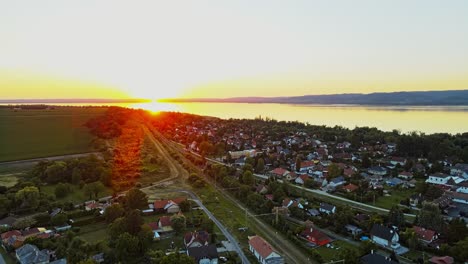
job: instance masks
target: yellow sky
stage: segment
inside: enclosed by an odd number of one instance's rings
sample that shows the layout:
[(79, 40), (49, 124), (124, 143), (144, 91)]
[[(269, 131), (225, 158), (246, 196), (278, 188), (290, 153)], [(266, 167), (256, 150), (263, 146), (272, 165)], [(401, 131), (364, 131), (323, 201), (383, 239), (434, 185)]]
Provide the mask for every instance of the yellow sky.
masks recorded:
[(45, 0), (41, 1), (13, 1), (3, 4), (0, 9), (0, 99), (55, 98), (113, 98), (136, 97), (143, 98), (194, 97), (282, 96), (341, 93), (468, 89), (468, 1), (457, 1), (418, 0), (409, 2), (405, 0), (378, 1), (370, 0), (349, 1), (343, 0), (317, 1), (221, 1), (211, 0), (189, 1), (110, 1), (72, 1)]

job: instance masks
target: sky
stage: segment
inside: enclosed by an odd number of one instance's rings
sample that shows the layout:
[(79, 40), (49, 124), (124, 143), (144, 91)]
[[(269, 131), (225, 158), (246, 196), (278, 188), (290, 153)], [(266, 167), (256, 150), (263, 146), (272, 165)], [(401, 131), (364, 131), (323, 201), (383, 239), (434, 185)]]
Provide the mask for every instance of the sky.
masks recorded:
[(194, 1), (141, 1), (94, 0), (60, 1), (14, 1), (0, 0), (0, 99), (74, 98), (137, 98), (268, 96), (292, 96), (310, 94), (359, 93), (403, 91), (468, 89), (468, 0), (441, 1), (427, 0), (371, 0), (277, 1), (273, 0), (241, 1), (198, 0)]

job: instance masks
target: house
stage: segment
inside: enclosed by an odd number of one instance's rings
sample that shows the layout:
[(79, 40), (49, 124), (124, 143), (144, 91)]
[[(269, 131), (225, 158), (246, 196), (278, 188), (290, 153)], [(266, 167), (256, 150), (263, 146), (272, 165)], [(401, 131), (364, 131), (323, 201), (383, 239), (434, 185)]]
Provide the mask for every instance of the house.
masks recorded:
[(148, 226), (152, 229), (153, 235), (153, 240), (160, 240), (160, 234), (157, 232), (160, 230), (159, 223), (157, 222), (150, 222), (152, 223), (148, 223)]
[(423, 199), (423, 197), (421, 193), (417, 194), (414, 194), (410, 196), (410, 205), (414, 207), (416, 207), (420, 204), (422, 203)]
[(346, 182), (343, 176), (338, 176), (340, 177), (337, 177), (331, 180), (329, 184), (330, 187), (335, 188), (342, 185), (346, 183)]
[(386, 257), (382, 255), (376, 253), (375, 254), (373, 250), (369, 254), (362, 256), (360, 260), (362, 264), (398, 264), (398, 262), (392, 260), (388, 257)]
[(458, 163), (456, 164), (450, 168), (450, 174), (454, 176), (458, 176), (462, 177), (466, 179), (468, 179), (468, 164), (464, 164)]
[(363, 231), (363, 230), (356, 226), (348, 224), (348, 225), (345, 226), (346, 231), (350, 234), (354, 236), (361, 234)]
[(356, 191), (359, 187), (358, 186), (351, 183), (342, 187), (344, 191), (347, 191), (345, 192), (349, 193)]
[(10, 230), (12, 231), (5, 232), (1, 234), (1, 240), (3, 244), (3, 245), (15, 248), (17, 248), (21, 247), (26, 239), (22, 234), (22, 232), (18, 230)]
[(463, 193), (467, 193), (468, 195), (468, 180), (466, 180), (458, 184), (457, 185), (458, 189), (457, 187), (456, 192)]
[(249, 249), (258, 260), (261, 264), (283, 264), (284, 262), (284, 258), (275, 250), (274, 250), (272, 246), (262, 238), (259, 236), (250, 236), (248, 237), (249, 243)]
[(406, 163), (406, 159), (402, 157), (393, 157), (390, 159), (390, 163), (395, 166), (397, 165), (404, 166)]
[(49, 263), (49, 254), (48, 250), (44, 249), (45, 250), (39, 250), (36, 245), (26, 244), (25, 245), (17, 249), (15, 252), (16, 257), (19, 263), (24, 264), (32, 264), (30, 263), (36, 264)]
[(435, 174), (429, 175), (428, 179), (424, 182), (428, 183), (440, 185), (447, 185), (448, 182), (451, 178), (452, 177), (446, 174), (441, 173), (437, 173)]
[(352, 177), (356, 171), (354, 170), (356, 169), (350, 168), (345, 168), (343, 171), (343, 175), (347, 177)]
[(413, 174), (411, 172), (403, 171), (402, 173), (401, 171), (398, 175), (398, 177), (406, 180), (411, 180), (413, 178)]
[(170, 216), (161, 216), (158, 222), (158, 227), (159, 231), (164, 232), (169, 232), (173, 231), (173, 229), (171, 225), (171, 220)]
[(374, 166), (368, 169), (368, 173), (375, 175), (382, 176), (383, 176), (387, 174), (387, 170), (383, 167), (379, 166)]
[(316, 209), (310, 209), (306, 211), (307, 215), (315, 217), (320, 216), (320, 212)]
[(370, 233), (372, 241), (377, 244), (384, 247), (395, 247), (395, 245), (398, 245), (399, 237), (399, 236), (396, 231), (392, 229), (382, 225), (376, 224), (374, 224), (372, 228)]
[(285, 175), (289, 173), (289, 171), (283, 168), (275, 168), (274, 170), (270, 171), (270, 175), (273, 176), (280, 177), (280, 178), (285, 176), (287, 176)]
[(309, 242), (314, 244), (318, 246), (322, 246), (328, 244), (332, 242), (332, 239), (322, 232), (317, 229), (313, 227), (311, 227), (306, 229), (300, 233), (300, 236), (305, 239)]
[(187, 255), (193, 258), (197, 264), (217, 264), (219, 256), (215, 245), (211, 244), (212, 245), (205, 245), (198, 247), (189, 247), (187, 250)]
[(454, 262), (454, 261), (453, 257), (447, 256), (440, 257), (438, 256), (433, 256), (433, 257), (429, 259), (430, 264), (431, 263), (438, 264), (453, 264)]
[[(315, 163), (312, 161), (304, 161), (300, 163), (300, 167), (299, 170), (295, 170), (298, 171), (300, 173), (305, 173), (310, 170), (314, 168), (315, 167)], [(296, 166), (294, 165), (294, 169), (297, 169), (295, 168)]]
[(327, 203), (321, 203), (320, 206), (319, 211), (322, 213), (330, 214), (334, 214), (336, 211), (336, 207), (333, 205), (331, 205)]
[(187, 199), (183, 197), (181, 197), (170, 200), (158, 200), (153, 203), (154, 210), (157, 212), (166, 213), (176, 213), (180, 212), (180, 209), (179, 204)]
[(186, 248), (195, 247), (207, 246), (209, 241), (210, 236), (208, 232), (201, 230), (202, 231), (189, 232), (185, 234), (184, 239), (184, 244)]
[(256, 188), (256, 192), (260, 194), (264, 194), (268, 192), (268, 190), (266, 186), (262, 184), (259, 184)]
[(414, 226), (413, 229), (415, 233), (421, 241), (427, 244), (431, 243), (432, 242), (437, 239), (437, 235), (435, 231), (421, 227), (417, 226)]
[(300, 175), (300, 176), (296, 178), (294, 182), (297, 184), (302, 185), (304, 185), (307, 179), (309, 179), (309, 176), (305, 174), (304, 175)]
[(452, 199), (453, 197), (453, 202), (465, 204), (468, 204), (468, 193), (453, 192), (451, 195)]
[(0, 220), (0, 227), (4, 227), (8, 228), (12, 227), (12, 226), (17, 220), (17, 218), (11, 216), (7, 216), (9, 217), (6, 217)]
[(385, 182), (387, 185), (392, 187), (397, 186), (403, 184), (403, 180), (402, 180), (398, 178), (389, 178), (391, 179), (387, 179)]

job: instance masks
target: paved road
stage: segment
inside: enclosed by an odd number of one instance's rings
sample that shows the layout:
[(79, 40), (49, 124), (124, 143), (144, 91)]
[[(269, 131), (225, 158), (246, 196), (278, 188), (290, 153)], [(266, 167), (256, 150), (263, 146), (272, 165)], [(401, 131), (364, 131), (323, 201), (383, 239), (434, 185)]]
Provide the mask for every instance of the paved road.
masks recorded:
[[(348, 199), (343, 197), (334, 195), (321, 190), (313, 189), (311, 189), (296, 185), (289, 185), (291, 186), (298, 189), (302, 190), (322, 196), (328, 197), (334, 199), (339, 200), (347, 204), (351, 204), (352, 206), (357, 208), (378, 211), (382, 213), (387, 213), (390, 211), (387, 209), (378, 207)], [(216, 163), (222, 165), (229, 166), (228, 164), (209, 158), (204, 158), (212, 163)], [(253, 174), (258, 178), (260, 178), (265, 180), (269, 178), (270, 177), (265, 175), (259, 174)], [(412, 214), (405, 214), (405, 216), (410, 217), (416, 217), (416, 215)], [(200, 157), (201, 156), (197, 153), (190, 151), (192, 154)], [(282, 179), (277, 181), (282, 182)]]
[(93, 154), (97, 155), (101, 155), (101, 153), (99, 152), (89, 152), (87, 153), (76, 154), (64, 155), (47, 157), (30, 159), (4, 162), (0, 162), (0, 166), (3, 165), (23, 165), (34, 164), (44, 160), (52, 161), (59, 160), (69, 159), (74, 158), (78, 158), (86, 156)]
[[(196, 194), (189, 190), (170, 190), (166, 191), (152, 191), (155, 193), (170, 193), (175, 192), (184, 193), (190, 196), (191, 200), (195, 202), (207, 215), (216, 225), (220, 229), (223, 234), (228, 240), (239, 256), (244, 264), (249, 264), (250, 262), (239, 245), (239, 243), (234, 237), (220, 221), (209, 211), (201, 201)], [(141, 188), (141, 190), (150, 189), (154, 187), (150, 186), (149, 187)]]

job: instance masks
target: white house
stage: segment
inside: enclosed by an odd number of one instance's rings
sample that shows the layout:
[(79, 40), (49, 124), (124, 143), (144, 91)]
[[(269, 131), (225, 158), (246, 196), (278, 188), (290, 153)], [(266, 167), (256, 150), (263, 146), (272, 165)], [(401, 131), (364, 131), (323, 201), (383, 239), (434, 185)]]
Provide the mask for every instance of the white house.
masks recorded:
[(321, 203), (320, 206), (319, 211), (323, 213), (329, 214), (333, 214), (336, 213), (336, 206), (328, 204), (329, 203)]
[(464, 193), (468, 194), (468, 180), (462, 182), (457, 185), (458, 189), (457, 187), (456, 192), (463, 193)]
[(451, 178), (451, 176), (441, 173), (435, 173), (437, 174), (430, 175), (428, 179), (427, 178), (426, 183), (430, 183), (440, 185), (446, 185)]
[(370, 174), (376, 175), (383, 176), (387, 174), (387, 170), (384, 168), (380, 166), (376, 166), (369, 168), (368, 171)]
[(468, 179), (468, 164), (464, 164), (458, 163), (457, 164), (452, 167), (451, 167), (450, 171), (451, 175), (458, 176), (460, 176), (466, 179)]
[(249, 241), (249, 249), (258, 260), (260, 264), (282, 264), (284, 263), (284, 259), (279, 253), (275, 251), (271, 245), (262, 238), (258, 236), (250, 236), (248, 237)]
[(337, 177), (331, 180), (329, 184), (331, 186), (329, 187), (335, 188), (342, 185), (346, 183), (346, 182), (343, 176), (338, 176), (340, 177)]
[(398, 240), (399, 242), (399, 237), (398, 233), (394, 230), (382, 225), (374, 224), (371, 230), (370, 234), (371, 236), (371, 240), (375, 243), (381, 246), (386, 247), (398, 248), (399, 247)]
[(390, 163), (395, 166), (397, 165), (404, 166), (406, 163), (406, 159), (401, 157), (393, 157), (390, 159)]

